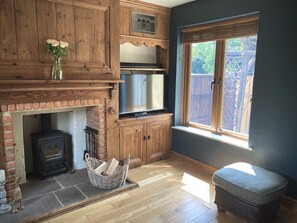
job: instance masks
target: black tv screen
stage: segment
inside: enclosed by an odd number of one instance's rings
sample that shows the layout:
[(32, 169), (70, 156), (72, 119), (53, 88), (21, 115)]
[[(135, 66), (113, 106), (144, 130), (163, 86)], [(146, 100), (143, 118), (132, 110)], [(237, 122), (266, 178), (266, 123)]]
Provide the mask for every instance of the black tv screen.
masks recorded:
[(120, 84), (119, 91), (119, 114), (135, 113), (151, 111), (164, 109), (164, 74), (121, 74), (121, 79), (126, 82)]

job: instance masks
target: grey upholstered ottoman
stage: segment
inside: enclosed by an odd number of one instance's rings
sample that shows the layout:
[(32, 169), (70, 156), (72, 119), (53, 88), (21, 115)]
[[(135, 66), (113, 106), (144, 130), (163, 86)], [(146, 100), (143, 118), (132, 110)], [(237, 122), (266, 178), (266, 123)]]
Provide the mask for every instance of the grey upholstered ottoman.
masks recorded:
[(280, 175), (257, 166), (241, 162), (239, 163), (234, 163), (216, 171), (213, 176), (213, 181), (215, 185), (216, 194), (215, 199), (217, 206), (220, 211), (227, 211), (245, 219), (249, 222), (270, 222), (271, 219), (279, 209), (281, 195), (285, 193), (287, 186), (287, 180)]

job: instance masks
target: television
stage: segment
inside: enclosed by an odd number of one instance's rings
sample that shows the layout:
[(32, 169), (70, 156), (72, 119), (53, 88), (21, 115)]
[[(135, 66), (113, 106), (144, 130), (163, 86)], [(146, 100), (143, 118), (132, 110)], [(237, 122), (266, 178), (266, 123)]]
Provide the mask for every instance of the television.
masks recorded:
[(152, 74), (143, 72), (139, 73), (125, 73), (121, 72), (121, 79), (126, 82), (120, 84), (119, 91), (119, 114), (139, 114), (143, 113), (144, 114), (151, 111), (161, 110), (165, 109), (164, 106), (164, 74)]

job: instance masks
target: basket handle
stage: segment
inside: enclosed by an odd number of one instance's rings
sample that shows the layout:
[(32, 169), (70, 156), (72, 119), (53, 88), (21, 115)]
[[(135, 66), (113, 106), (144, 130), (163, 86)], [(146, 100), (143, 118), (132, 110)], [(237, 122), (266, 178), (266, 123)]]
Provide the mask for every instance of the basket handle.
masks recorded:
[(129, 164), (131, 159), (130, 156), (130, 152), (127, 158), (128, 160), (128, 164)]
[(86, 153), (85, 156), (85, 160), (86, 160), (90, 157), (88, 153)]

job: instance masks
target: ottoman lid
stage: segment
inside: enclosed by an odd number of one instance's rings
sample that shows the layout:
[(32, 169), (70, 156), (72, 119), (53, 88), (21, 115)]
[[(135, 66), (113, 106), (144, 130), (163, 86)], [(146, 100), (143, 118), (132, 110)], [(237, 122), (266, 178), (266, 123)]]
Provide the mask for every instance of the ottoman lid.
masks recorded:
[(213, 176), (213, 180), (214, 184), (231, 193), (245, 200), (255, 204), (262, 205), (270, 203), (280, 198), (285, 191), (287, 186), (287, 180), (279, 174), (269, 171), (263, 168), (246, 163), (240, 162), (226, 166), (223, 168), (216, 171)]

